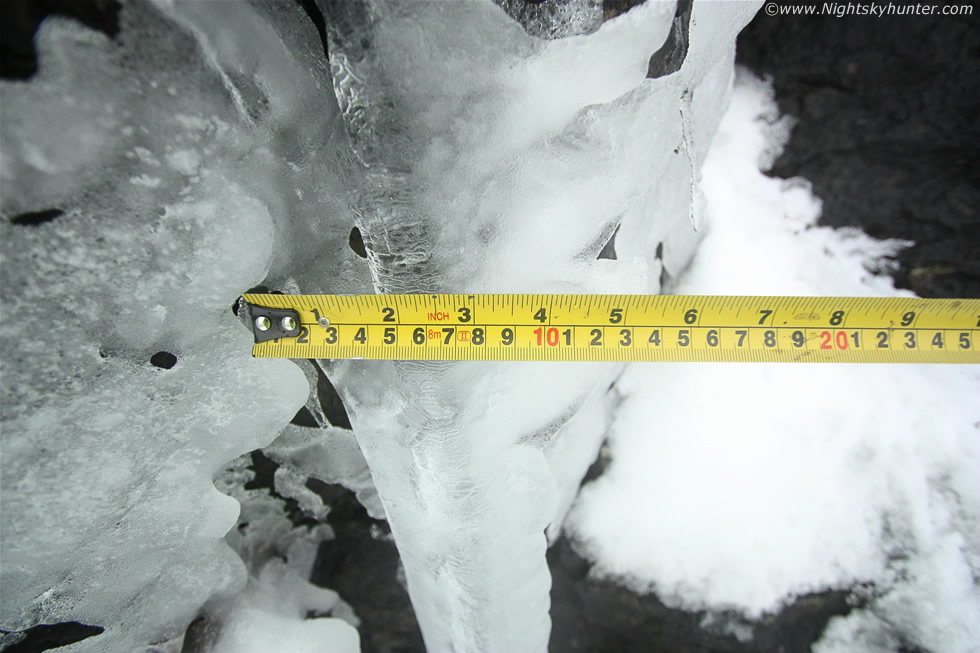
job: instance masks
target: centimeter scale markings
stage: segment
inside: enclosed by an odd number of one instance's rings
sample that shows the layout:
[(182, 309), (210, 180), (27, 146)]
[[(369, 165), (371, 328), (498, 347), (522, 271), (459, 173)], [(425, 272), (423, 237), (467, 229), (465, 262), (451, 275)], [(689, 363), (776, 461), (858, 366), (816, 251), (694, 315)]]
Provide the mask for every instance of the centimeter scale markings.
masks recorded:
[(980, 363), (980, 299), (962, 299), (722, 296), (510, 294), (366, 295), (293, 295), (244, 294), (256, 339), (252, 356), (279, 358), (429, 360), (743, 362)]

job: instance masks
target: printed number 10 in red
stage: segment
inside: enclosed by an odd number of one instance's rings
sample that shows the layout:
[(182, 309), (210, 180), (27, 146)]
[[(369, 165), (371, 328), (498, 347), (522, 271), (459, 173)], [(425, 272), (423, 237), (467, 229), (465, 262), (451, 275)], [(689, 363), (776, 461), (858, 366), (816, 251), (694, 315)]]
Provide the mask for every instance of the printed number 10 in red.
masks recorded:
[(565, 345), (571, 345), (571, 329), (565, 329), (560, 335), (558, 329), (554, 327), (548, 328), (546, 331), (543, 327), (539, 327), (532, 332), (536, 335), (536, 345), (541, 346), (546, 342), (548, 346), (554, 347), (559, 344), (560, 336), (565, 336)]

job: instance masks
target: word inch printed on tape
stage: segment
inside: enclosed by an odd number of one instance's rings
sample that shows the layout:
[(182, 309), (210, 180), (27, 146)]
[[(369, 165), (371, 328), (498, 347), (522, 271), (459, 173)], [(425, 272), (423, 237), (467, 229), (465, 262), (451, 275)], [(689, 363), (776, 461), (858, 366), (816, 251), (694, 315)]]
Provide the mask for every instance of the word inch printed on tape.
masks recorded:
[(980, 363), (980, 299), (964, 299), (722, 296), (517, 294), (354, 295), (303, 295), (244, 294), (255, 338), (252, 356), (279, 358), (423, 360), (729, 362), (954, 363)]

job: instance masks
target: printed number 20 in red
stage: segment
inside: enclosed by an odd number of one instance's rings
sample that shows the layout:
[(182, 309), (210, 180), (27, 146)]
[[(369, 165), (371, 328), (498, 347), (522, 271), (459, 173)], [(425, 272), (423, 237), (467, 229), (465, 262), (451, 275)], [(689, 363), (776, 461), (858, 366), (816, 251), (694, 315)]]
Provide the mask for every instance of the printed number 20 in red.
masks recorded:
[[(850, 344), (848, 334), (843, 331), (839, 331), (833, 334), (829, 331), (824, 331), (820, 333), (821, 341), (821, 349), (827, 350), (836, 348), (840, 350), (847, 350)], [(851, 335), (855, 347), (859, 346), (858, 337), (859, 334), (856, 332)]]

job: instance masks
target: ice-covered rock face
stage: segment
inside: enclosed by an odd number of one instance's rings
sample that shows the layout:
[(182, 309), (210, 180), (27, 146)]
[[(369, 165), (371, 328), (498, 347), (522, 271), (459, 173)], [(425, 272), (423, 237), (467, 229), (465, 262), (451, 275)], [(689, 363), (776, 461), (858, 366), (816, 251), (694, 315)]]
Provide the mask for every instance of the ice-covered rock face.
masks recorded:
[[(20, 630), (38, 623), (74, 621), (105, 626), (106, 632), (79, 644), (79, 650), (128, 650), (177, 637), (207, 597), (241, 587), (245, 568), (219, 539), (235, 521), (236, 503), (215, 490), (210, 478), (227, 460), (272, 441), (310, 393), (305, 376), (292, 362), (249, 359), (250, 338), (228, 309), (239, 293), (257, 284), (301, 292), (658, 292), (661, 279), (685, 266), (697, 241), (693, 178), (723, 110), (730, 83), (735, 36), (759, 4), (648, 2), (600, 26), (594, 1), (525, 11), (511, 3), (321, 1), (330, 65), (313, 25), (295, 4), (182, 2), (127, 2), (114, 42), (65, 21), (47, 20), (37, 38), (41, 72), (29, 83), (4, 83), (0, 210), (3, 460), (2, 629)], [(409, 589), (430, 650), (543, 650), (549, 631), (545, 528), (555, 531), (602, 437), (605, 389), (620, 369), (612, 365), (420, 364), (323, 361), (345, 402), (405, 564)], [(355, 451), (323, 475), (369, 493)], [(282, 461), (312, 445), (287, 429), (276, 451)], [(347, 245), (354, 223), (365, 241), (367, 262)], [(349, 440), (329, 431), (320, 442), (350, 448)], [(650, 59), (666, 43), (672, 54)]]
[[(348, 226), (336, 234), (316, 216), (344, 213), (324, 172), (334, 160), (332, 92), (317, 35), (302, 13), (243, 8), (232, 20), (213, 4), (153, 7), (138, 1), (123, 8), (120, 34), (115, 42), (63, 19), (47, 19), (38, 34), (39, 74), (28, 83), (3, 83), (0, 326), (2, 333), (2, 595), (0, 628), (9, 631), (70, 620), (105, 627), (106, 631), (79, 644), (79, 649), (125, 651), (178, 636), (210, 595), (242, 586), (246, 569), (221, 539), (239, 514), (236, 502), (213, 488), (210, 477), (228, 460), (270, 442), (310, 392), (301, 371), (287, 360), (258, 364), (249, 357), (251, 339), (229, 309), (240, 293), (297, 260), (301, 266), (313, 254), (330, 259), (322, 268), (337, 275), (356, 258), (346, 245)], [(28, 214), (53, 209), (61, 216), (32, 226)]]

